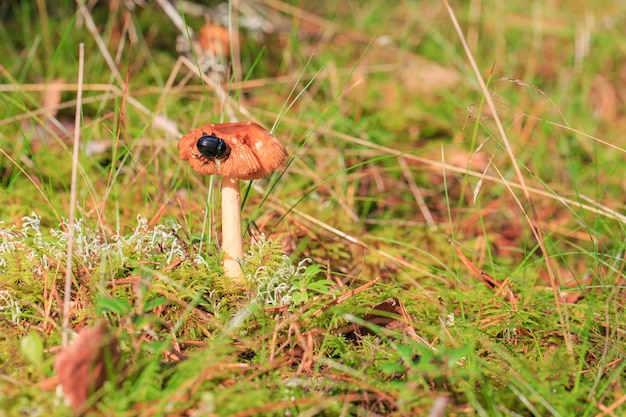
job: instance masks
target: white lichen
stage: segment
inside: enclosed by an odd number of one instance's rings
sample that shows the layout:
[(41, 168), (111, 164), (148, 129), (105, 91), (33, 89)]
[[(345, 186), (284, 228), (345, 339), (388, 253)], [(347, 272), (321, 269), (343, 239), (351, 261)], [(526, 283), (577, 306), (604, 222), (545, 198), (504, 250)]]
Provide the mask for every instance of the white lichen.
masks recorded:
[(10, 321), (15, 324), (19, 324), (19, 319), (21, 314), (21, 310), (17, 301), (12, 297), (11, 293), (7, 290), (0, 290), (0, 316), (10, 316)]
[[(278, 265), (261, 265), (255, 270), (253, 274), (248, 274), (247, 279), (253, 283), (256, 289), (256, 299), (264, 304), (268, 306), (279, 306), (291, 304), (293, 301), (293, 293), (301, 289), (293, 283), (306, 276), (308, 266), (313, 261), (307, 257), (294, 266), (289, 256), (282, 254)], [(270, 242), (262, 235), (260, 241), (254, 246), (245, 257), (244, 261), (255, 265), (256, 259), (261, 259), (268, 254), (272, 250)]]
[[(185, 253), (177, 237), (177, 233), (182, 226), (175, 224), (159, 224), (150, 229), (148, 225), (148, 220), (139, 215), (137, 219), (137, 225), (131, 234), (124, 236), (116, 234), (107, 238), (102, 231), (90, 228), (83, 219), (77, 219), (74, 223), (74, 263), (90, 269), (100, 267), (106, 270), (110, 265), (121, 265), (137, 259), (146, 260), (156, 263), (157, 269), (166, 266), (178, 258), (183, 258)], [(69, 225), (67, 220), (63, 219), (58, 228), (50, 228), (49, 237), (45, 237), (41, 229), (41, 218), (34, 212), (29, 216), (23, 217), (21, 231), (0, 227), (0, 274), (7, 265), (7, 254), (15, 254), (20, 250), (34, 267), (33, 272), (39, 275), (66, 257)]]

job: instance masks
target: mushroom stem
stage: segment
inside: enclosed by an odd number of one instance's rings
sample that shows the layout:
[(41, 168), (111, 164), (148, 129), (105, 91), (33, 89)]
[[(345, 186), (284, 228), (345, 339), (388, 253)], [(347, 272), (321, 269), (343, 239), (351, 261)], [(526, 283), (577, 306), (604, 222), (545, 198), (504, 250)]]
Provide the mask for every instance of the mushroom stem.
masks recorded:
[(225, 276), (233, 279), (236, 284), (244, 284), (243, 277), (243, 273), (237, 260), (243, 256), (242, 226), (241, 215), (241, 202), (240, 195), (239, 180), (223, 177), (222, 182), (222, 235), (224, 255), (224, 268)]

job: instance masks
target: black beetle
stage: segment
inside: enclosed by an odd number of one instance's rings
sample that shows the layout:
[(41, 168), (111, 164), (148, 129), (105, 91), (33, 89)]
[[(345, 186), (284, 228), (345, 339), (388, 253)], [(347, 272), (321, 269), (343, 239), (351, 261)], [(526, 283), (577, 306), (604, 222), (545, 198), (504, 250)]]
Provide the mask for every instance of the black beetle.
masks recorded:
[(209, 159), (223, 159), (227, 158), (230, 154), (230, 148), (228, 144), (222, 139), (218, 137), (213, 134), (209, 135), (202, 131), (203, 135), (197, 140), (197, 147), (199, 152), (205, 157)]

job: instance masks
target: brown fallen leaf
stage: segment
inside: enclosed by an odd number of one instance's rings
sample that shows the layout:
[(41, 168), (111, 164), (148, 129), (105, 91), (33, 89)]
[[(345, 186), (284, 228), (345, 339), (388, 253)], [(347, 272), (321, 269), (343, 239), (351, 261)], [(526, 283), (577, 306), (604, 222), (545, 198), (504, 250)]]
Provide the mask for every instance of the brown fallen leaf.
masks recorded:
[(42, 98), (41, 107), (46, 110), (46, 114), (50, 117), (54, 117), (57, 115), (59, 106), (61, 102), (62, 96), (63, 87), (65, 86), (65, 81), (61, 78), (51, 80), (47, 85)]
[(113, 376), (109, 373), (115, 369), (119, 359), (119, 348), (117, 339), (109, 333), (105, 325), (100, 325), (94, 328), (85, 328), (80, 331), (78, 337), (69, 345), (61, 350), (55, 360), (54, 368), (64, 393), (73, 409), (76, 411), (84, 409), (89, 397), (103, 386), (104, 382)]
[[(372, 307), (370, 312), (364, 315), (363, 320), (367, 323), (385, 328), (389, 330), (398, 330), (416, 341), (425, 343), (425, 340), (416, 333), (414, 328), (410, 324), (410, 318), (402, 302), (395, 298), (390, 298)], [(357, 339), (362, 336), (375, 333), (367, 326), (355, 323), (343, 326), (335, 331), (339, 334), (343, 334), (347, 339)], [(394, 316), (400, 316), (396, 319)]]
[(399, 63), (398, 76), (405, 92), (411, 95), (418, 95), (430, 94), (434, 91), (438, 90), (447, 91), (453, 90), (461, 81), (461, 76), (459, 72), (455, 70), (420, 56), (412, 54), (402, 54)]

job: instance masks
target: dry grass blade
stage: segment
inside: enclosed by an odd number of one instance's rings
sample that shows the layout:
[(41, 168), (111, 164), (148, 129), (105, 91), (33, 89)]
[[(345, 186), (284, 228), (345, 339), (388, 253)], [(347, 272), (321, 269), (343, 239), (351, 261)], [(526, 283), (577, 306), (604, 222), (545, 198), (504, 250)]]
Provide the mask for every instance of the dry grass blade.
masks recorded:
[(436, 226), (435, 222), (431, 213), (427, 206), (425, 201), (413, 177), (410, 172), (410, 169), (407, 163), (405, 158), (399, 156), (397, 159), (402, 170), (404, 176), (415, 198), (417, 204), (423, 216), (427, 223), (431, 228)]
[(537, 220), (532, 198), (518, 164), (512, 147), (505, 132), (497, 110), (469, 47), (453, 10), (447, 0), (442, 0), (450, 16), (452, 22), (462, 44), (480, 87), (484, 98), (490, 110), (497, 127), (501, 140), (507, 150), (512, 165), (516, 173), (521, 188), (530, 206), (531, 212), (531, 216), (526, 212), (525, 205), (520, 202), (509, 185), (503, 178), (504, 184), (509, 190), (511, 194), (514, 198), (527, 221), (540, 247), (544, 257), (546, 269), (549, 275), (554, 294), (555, 304), (557, 308), (562, 326), (563, 336), (567, 346), (569, 353), (573, 355), (573, 348), (569, 323), (566, 312), (564, 312), (561, 303), (559, 294), (560, 290), (560, 285), (553, 269), (551, 257), (547, 250), (541, 229), (536, 226)]
[(189, 34), (193, 34), (193, 30), (187, 25), (173, 5), (169, 1), (165, 0), (156, 0), (156, 2), (163, 10), (169, 18), (174, 24), (181, 34), (185, 35)]
[(566, 206), (577, 207), (607, 218), (616, 220), (626, 225), (626, 215), (622, 214), (611, 208), (597, 202), (592, 198), (579, 193), (574, 194), (576, 197), (589, 203), (585, 204), (580, 201), (561, 196), (567, 191), (549, 189), (548, 191), (533, 187), (523, 185), (515, 181), (507, 180), (500, 176), (487, 175), (487, 174), (469, 169), (463, 168), (437, 160), (430, 159), (411, 154), (386, 146), (377, 144), (367, 140), (332, 129), (323, 126), (317, 127), (312, 123), (307, 123), (287, 117), (283, 117), (283, 121), (294, 124), (304, 124), (309, 128), (315, 128), (321, 133), (325, 134), (371, 149), (377, 150), (382, 154), (398, 156), (438, 171), (444, 170), (448, 172), (474, 177), (482, 180), (497, 184), (507, 184), (507, 187), (520, 190), (526, 189), (530, 194), (559, 201)]
[(70, 317), (71, 288), (72, 284), (73, 258), (75, 217), (76, 209), (78, 162), (82, 116), (82, 85), (84, 74), (84, 43), (79, 43), (79, 60), (77, 100), (75, 116), (74, 139), (73, 143), (72, 166), (70, 193), (70, 199), (67, 238), (67, 252), (64, 288), (63, 319), (63, 346), (67, 346), (69, 329)]
[(33, 178), (18, 162), (14, 160), (12, 156), (6, 153), (4, 149), (0, 148), (0, 153), (14, 166), (20, 171), (22, 175), (30, 181), (35, 188), (45, 201), (59, 223), (63, 220), (60, 215), (57, 211), (54, 206), (49, 199), (46, 192), (42, 189), (37, 181), (33, 179)]
[(99, 30), (83, 0), (78, 0), (79, 6), (79, 11), (84, 20), (87, 27), (96, 43), (101, 54), (108, 66), (119, 87), (124, 86), (124, 81), (111, 55), (108, 50), (107, 46), (101, 35)]
[(365, 291), (376, 284), (379, 280), (379, 278), (375, 278), (375, 279), (366, 283), (355, 289), (348, 292), (348, 293), (344, 294), (330, 302), (325, 305), (317, 311), (312, 314), (313, 317), (316, 317), (320, 315), (326, 310), (332, 306), (338, 305), (344, 302), (345, 300), (358, 294), (361, 292)]
[(494, 119), (502, 142), (506, 149), (522, 190), (527, 200), (532, 203), (530, 194), (526, 186), (524, 177), (519, 167), (512, 147), (505, 131), (490, 93), (478, 67), (460, 26), (453, 10), (447, 0), (442, 0), (450, 16), (450, 18), (458, 35), (472, 69), (479, 84), (485, 100)]

